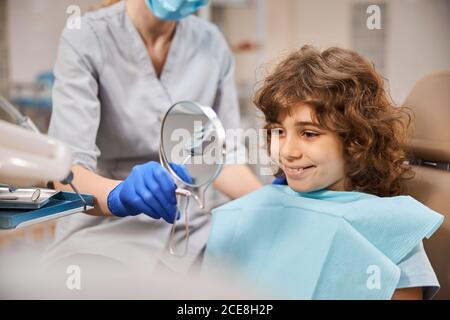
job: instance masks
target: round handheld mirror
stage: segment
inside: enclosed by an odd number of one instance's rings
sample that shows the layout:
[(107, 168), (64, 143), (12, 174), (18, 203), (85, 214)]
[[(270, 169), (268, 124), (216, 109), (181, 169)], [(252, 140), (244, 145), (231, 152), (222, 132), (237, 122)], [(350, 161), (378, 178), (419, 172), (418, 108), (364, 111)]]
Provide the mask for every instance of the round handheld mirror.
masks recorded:
[(177, 183), (177, 213), (172, 228), (169, 249), (174, 256), (173, 243), (176, 222), (182, 211), (184, 213), (186, 229), (185, 251), (181, 256), (185, 255), (188, 247), (189, 231), (189, 222), (187, 210), (190, 197), (194, 198), (202, 209), (205, 207), (204, 198), (205, 191), (217, 177), (221, 171), (225, 160), (225, 130), (213, 109), (190, 101), (182, 101), (173, 105), (166, 113), (162, 122), (160, 148), (159, 152), (161, 164), (167, 169)]

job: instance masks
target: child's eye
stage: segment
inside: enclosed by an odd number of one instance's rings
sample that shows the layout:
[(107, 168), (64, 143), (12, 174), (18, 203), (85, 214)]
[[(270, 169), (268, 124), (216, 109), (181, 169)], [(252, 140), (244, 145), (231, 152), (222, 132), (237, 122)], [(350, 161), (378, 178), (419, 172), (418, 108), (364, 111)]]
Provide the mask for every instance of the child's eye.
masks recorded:
[(315, 132), (309, 131), (304, 131), (303, 133), (302, 131), (302, 136), (304, 136), (309, 139), (314, 138), (318, 136), (319, 136), (319, 134)]
[(271, 128), (270, 130), (272, 135), (276, 134), (280, 136), (284, 135), (285, 132), (283, 128)]

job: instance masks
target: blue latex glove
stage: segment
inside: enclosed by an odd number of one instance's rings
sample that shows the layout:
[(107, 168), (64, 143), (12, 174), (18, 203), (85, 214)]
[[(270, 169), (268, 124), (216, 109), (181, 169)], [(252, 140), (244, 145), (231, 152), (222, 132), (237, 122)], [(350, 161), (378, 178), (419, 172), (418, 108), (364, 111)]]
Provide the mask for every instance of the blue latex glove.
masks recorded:
[[(145, 164), (135, 166), (128, 177), (109, 193), (107, 203), (109, 209), (113, 215), (121, 217), (130, 216), (134, 216), (143, 213), (155, 219), (163, 218), (167, 223), (173, 223), (176, 212), (176, 196), (175, 191), (177, 187), (174, 181), (166, 169), (156, 162), (149, 162)], [(186, 170), (179, 165), (172, 166), (176, 172)]]
[(185, 182), (191, 184), (193, 183), (192, 178), (189, 173), (189, 172), (184, 165), (180, 165), (172, 163), (170, 163), (170, 166), (175, 172), (178, 176), (180, 178)]
[(287, 185), (287, 182), (286, 177), (282, 176), (283, 177), (276, 177), (272, 183), (274, 185)]

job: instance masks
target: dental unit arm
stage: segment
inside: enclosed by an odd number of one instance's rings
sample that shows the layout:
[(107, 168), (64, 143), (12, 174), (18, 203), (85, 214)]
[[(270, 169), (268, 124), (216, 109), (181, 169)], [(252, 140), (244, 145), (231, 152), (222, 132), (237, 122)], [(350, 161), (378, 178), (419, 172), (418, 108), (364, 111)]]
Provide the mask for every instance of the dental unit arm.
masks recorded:
[(26, 187), (34, 185), (45, 184), (49, 181), (58, 181), (64, 184), (69, 184), (72, 188), (80, 197), (86, 207), (86, 202), (79, 194), (72, 182), (73, 178), (72, 167), (72, 158), (71, 151), (68, 146), (52, 138), (40, 133), (36, 126), (29, 118), (24, 116), (4, 98), (0, 96), (0, 108), (6, 112), (18, 125), (16, 125), (0, 119), (0, 184), (5, 184), (9, 189), (13, 193), (16, 187)]
[(69, 148), (64, 144), (44, 135), (30, 131), (0, 119), (0, 183), (6, 184), (10, 186), (30, 186), (42, 183), (48, 181), (60, 181), (65, 179), (70, 175), (72, 163), (71, 152)]

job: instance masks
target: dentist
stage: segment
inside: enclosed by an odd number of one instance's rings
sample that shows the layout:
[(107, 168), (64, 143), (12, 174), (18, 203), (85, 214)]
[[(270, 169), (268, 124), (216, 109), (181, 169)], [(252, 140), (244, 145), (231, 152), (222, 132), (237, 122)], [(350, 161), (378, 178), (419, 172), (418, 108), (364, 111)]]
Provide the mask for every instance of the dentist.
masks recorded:
[[(188, 257), (180, 261), (173, 261), (165, 254), (168, 235), (176, 211), (175, 184), (168, 172), (157, 162), (161, 117), (172, 104), (181, 100), (192, 100), (213, 107), (226, 129), (239, 128), (240, 118), (236, 90), (234, 84), (234, 63), (232, 53), (217, 27), (191, 14), (207, 4), (207, 0), (110, 0), (104, 2), (101, 8), (83, 16), (80, 29), (65, 29), (62, 34), (54, 71), (56, 79), (53, 91), (53, 111), (48, 134), (65, 142), (72, 148), (74, 163), (74, 182), (82, 193), (93, 194), (95, 198), (95, 209), (85, 214), (73, 215), (60, 220), (57, 227), (56, 240), (47, 252), (47, 258), (54, 261), (73, 256), (95, 255), (121, 262), (144, 256), (148, 259), (147, 266), (161, 267), (173, 270), (187, 270), (199, 255), (207, 239), (209, 215), (197, 213), (191, 216), (191, 236)], [(254, 191), (262, 185), (246, 165), (227, 164), (213, 186), (233, 199)], [(236, 154), (243, 152), (242, 147), (227, 151)], [(65, 186), (55, 183), (57, 189), (65, 190)]]

